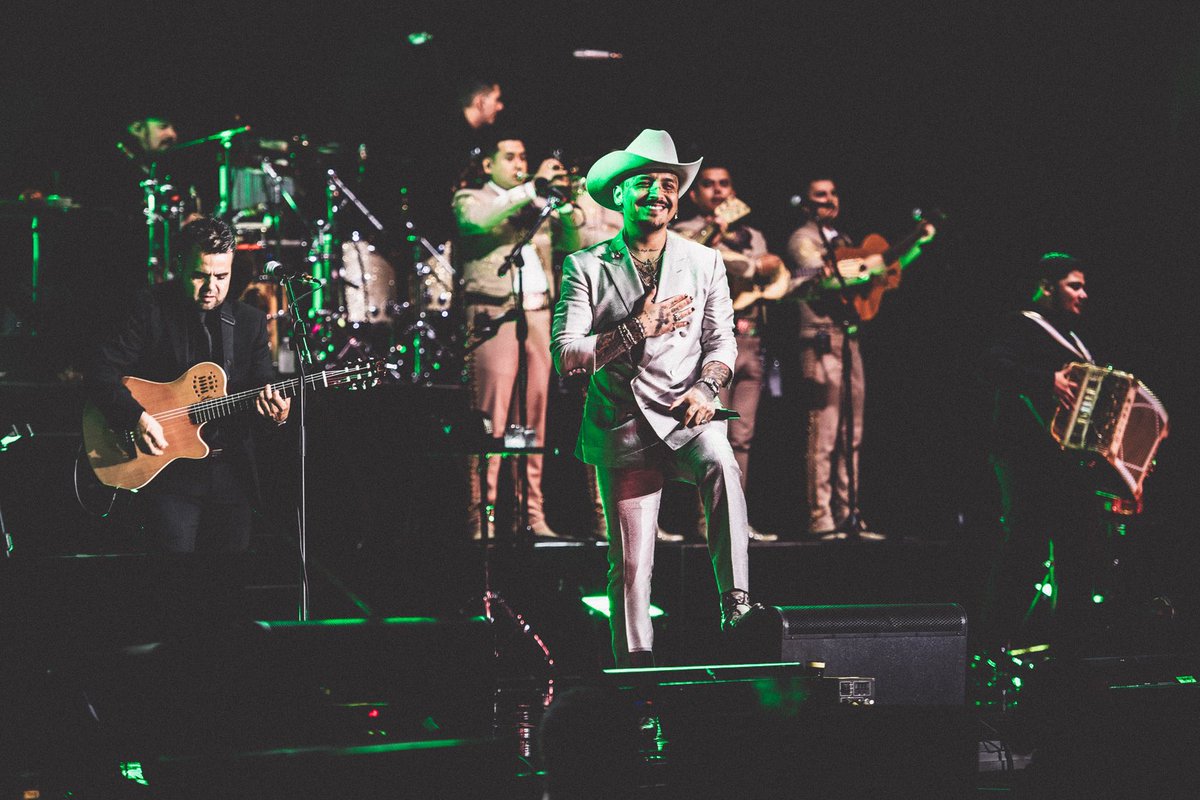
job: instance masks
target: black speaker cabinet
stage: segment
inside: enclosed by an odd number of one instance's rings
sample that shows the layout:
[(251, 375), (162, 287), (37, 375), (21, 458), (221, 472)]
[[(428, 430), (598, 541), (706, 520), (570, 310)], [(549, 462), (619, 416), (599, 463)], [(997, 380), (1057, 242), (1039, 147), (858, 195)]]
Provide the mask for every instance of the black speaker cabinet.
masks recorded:
[(956, 604), (913, 604), (909, 605), (836, 605), (768, 607), (747, 630), (744, 644), (754, 657), (768, 661), (825, 662), (824, 675), (874, 677), (877, 704), (927, 705), (959, 705), (965, 701), (967, 620), (963, 608)]

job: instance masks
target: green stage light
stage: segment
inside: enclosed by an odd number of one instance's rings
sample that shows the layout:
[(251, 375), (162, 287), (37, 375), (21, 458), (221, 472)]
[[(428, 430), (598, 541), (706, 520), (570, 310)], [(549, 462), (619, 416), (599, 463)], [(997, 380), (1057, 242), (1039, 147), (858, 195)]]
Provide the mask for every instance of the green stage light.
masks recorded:
[(119, 762), (119, 767), (122, 777), (139, 784), (148, 786), (149, 784), (144, 775), (141, 763), (137, 761), (129, 761), (125, 762)]
[[(363, 618), (338, 618), (300, 621), (294, 620), (257, 621), (257, 625), (267, 630), (279, 628), (297, 627), (361, 626), (382, 624), (415, 625), (436, 624), (439, 618), (431, 617), (390, 617), (379, 620), (370, 620)], [(481, 616), (470, 618), (474, 621), (482, 620)]]
[(1024, 655), (1032, 653), (1043, 652), (1049, 649), (1049, 644), (1037, 644), (1025, 648), (1015, 649), (1009, 651), (1010, 656)]
[[(611, 618), (611, 613), (609, 599), (606, 595), (598, 595), (594, 596), (586, 596), (581, 598), (584, 605), (590, 609), (593, 613), (597, 613), (607, 618)], [(650, 614), (651, 618), (655, 618), (665, 616), (665, 611), (651, 603), (650, 608)]]
[(1094, 604), (1100, 604), (1104, 602), (1106, 598), (1101, 594), (1097, 593), (1092, 595), (1092, 600)]
[(432, 39), (432, 35), (428, 32), (422, 31), (415, 31), (408, 34), (407, 38), (410, 44), (414, 46), (414, 47), (424, 45)]

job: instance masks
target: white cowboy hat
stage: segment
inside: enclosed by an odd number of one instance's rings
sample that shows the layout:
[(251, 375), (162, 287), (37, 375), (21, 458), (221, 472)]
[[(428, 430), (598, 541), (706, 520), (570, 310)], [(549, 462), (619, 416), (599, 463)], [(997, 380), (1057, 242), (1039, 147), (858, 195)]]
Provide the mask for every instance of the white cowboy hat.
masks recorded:
[(594, 163), (587, 174), (586, 183), (588, 192), (601, 206), (614, 210), (620, 210), (613, 197), (613, 189), (627, 178), (636, 174), (658, 171), (674, 172), (680, 179), (679, 194), (685, 194), (699, 170), (702, 159), (687, 163), (680, 163), (674, 142), (665, 130), (644, 129), (624, 150), (609, 152)]

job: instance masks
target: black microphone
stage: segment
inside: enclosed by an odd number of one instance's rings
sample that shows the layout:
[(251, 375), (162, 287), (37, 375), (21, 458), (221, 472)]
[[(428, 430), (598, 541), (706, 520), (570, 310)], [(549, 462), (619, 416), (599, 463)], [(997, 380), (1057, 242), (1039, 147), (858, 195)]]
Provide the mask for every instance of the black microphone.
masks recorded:
[(264, 264), (261, 279), (283, 282), (289, 280), (296, 280), (316, 285), (322, 285), (326, 282), (320, 279), (316, 279), (312, 275), (297, 268), (285, 265), (280, 262), (272, 260)]
[(568, 188), (553, 184), (547, 179), (543, 177), (539, 177), (534, 180), (536, 193), (540, 196), (547, 199), (552, 198), (564, 203), (571, 203), (570, 191)]

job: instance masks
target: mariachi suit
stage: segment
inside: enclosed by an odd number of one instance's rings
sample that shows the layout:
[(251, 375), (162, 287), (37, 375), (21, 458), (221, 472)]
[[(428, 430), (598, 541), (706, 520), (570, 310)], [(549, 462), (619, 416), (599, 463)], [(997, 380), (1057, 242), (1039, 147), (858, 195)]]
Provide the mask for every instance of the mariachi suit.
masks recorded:
[(731, 368), (738, 356), (725, 267), (719, 253), (669, 232), (659, 278), (658, 301), (677, 295), (691, 295), (696, 310), (684, 329), (646, 340), (631, 351), (598, 368), (595, 363), (596, 338), (630, 316), (644, 291), (622, 236), (571, 255), (565, 262), (561, 294), (554, 314), (551, 348), (557, 369), (564, 374), (590, 374), (576, 456), (597, 469), (609, 535), (609, 593), (614, 651), (618, 664), (629, 664), (631, 653), (650, 653), (654, 642), (649, 613), (650, 585), (662, 485), (665, 479), (688, 481), (700, 487), (709, 527), (709, 547), (719, 592), (748, 588), (748, 523), (739, 470), (722, 421), (686, 428), (670, 407), (696, 383), (706, 362), (717, 361)]
[[(220, 331), (210, 341), (203, 331), (195, 304), (175, 281), (157, 285), (139, 295), (133, 311), (117, 335), (102, 344), (85, 373), (86, 395), (117, 430), (135, 430), (143, 409), (120, 381), (126, 375), (161, 382), (171, 382), (197, 363), (210, 360), (221, 365), (227, 374), (227, 394), (253, 389), (271, 382), (273, 374), (264, 312), (230, 298), (210, 313), (212, 328)], [(251, 524), (250, 505), (258, 493), (251, 429), (252, 419), (246, 413), (206, 424), (201, 433), (213, 452), (202, 460), (179, 459), (171, 463), (139, 494), (153, 547), (170, 552), (188, 552), (198, 549), (237, 551), (247, 548)]]
[[(497, 319), (515, 307), (514, 269), (501, 276), (499, 270), (513, 246), (525, 236), (528, 225), (517, 214), (537, 200), (532, 181), (506, 190), (490, 181), (478, 189), (461, 189), (454, 195), (453, 206), (458, 233), (453, 252), (463, 275), (467, 320)], [(543, 276), (536, 291), (525, 277), (525, 306), (528, 334), (525, 345), (527, 363), (526, 426), (535, 429), (539, 442), (546, 442), (546, 414), (550, 374), (549, 339), (551, 301), (556, 286), (552, 268), (552, 249), (570, 251), (579, 244), (574, 211), (555, 216), (535, 234), (529, 246), (536, 254)], [(516, 387), (519, 350), (515, 324), (502, 324), (496, 335), (475, 349), (468, 361), (476, 406), (489, 417), (495, 435), (501, 436), (517, 402)], [(536, 529), (544, 524), (544, 498), (541, 485), (543, 456), (533, 455), (527, 458), (529, 524)], [(488, 504), (495, 504), (500, 466), (500, 457), (491, 457), (487, 466), (486, 492), (479, 486), (476, 470), (471, 468), (472, 500), (467, 522), (472, 526), (479, 525), (479, 504), (484, 495)]]
[[(842, 401), (844, 370), (843, 352), (845, 331), (837, 314), (837, 301), (799, 302), (802, 375), (809, 393), (806, 399), (808, 422), (806, 469), (810, 533), (823, 534), (833, 531), (852, 513), (861, 509), (850, 507), (850, 479), (858, 487), (859, 451), (863, 436), (866, 389), (864, 369), (857, 335), (851, 334), (848, 350), (851, 358), (849, 397), (854, 417), (849, 459), (843, 434)], [(794, 287), (820, 279), (825, 263), (825, 244), (816, 222), (811, 220), (790, 236), (788, 250)], [(827, 228), (826, 233), (834, 247), (853, 246), (849, 238)], [(828, 346), (818, 347), (822, 336), (827, 337)], [(853, 464), (853, 477), (847, 463)]]

